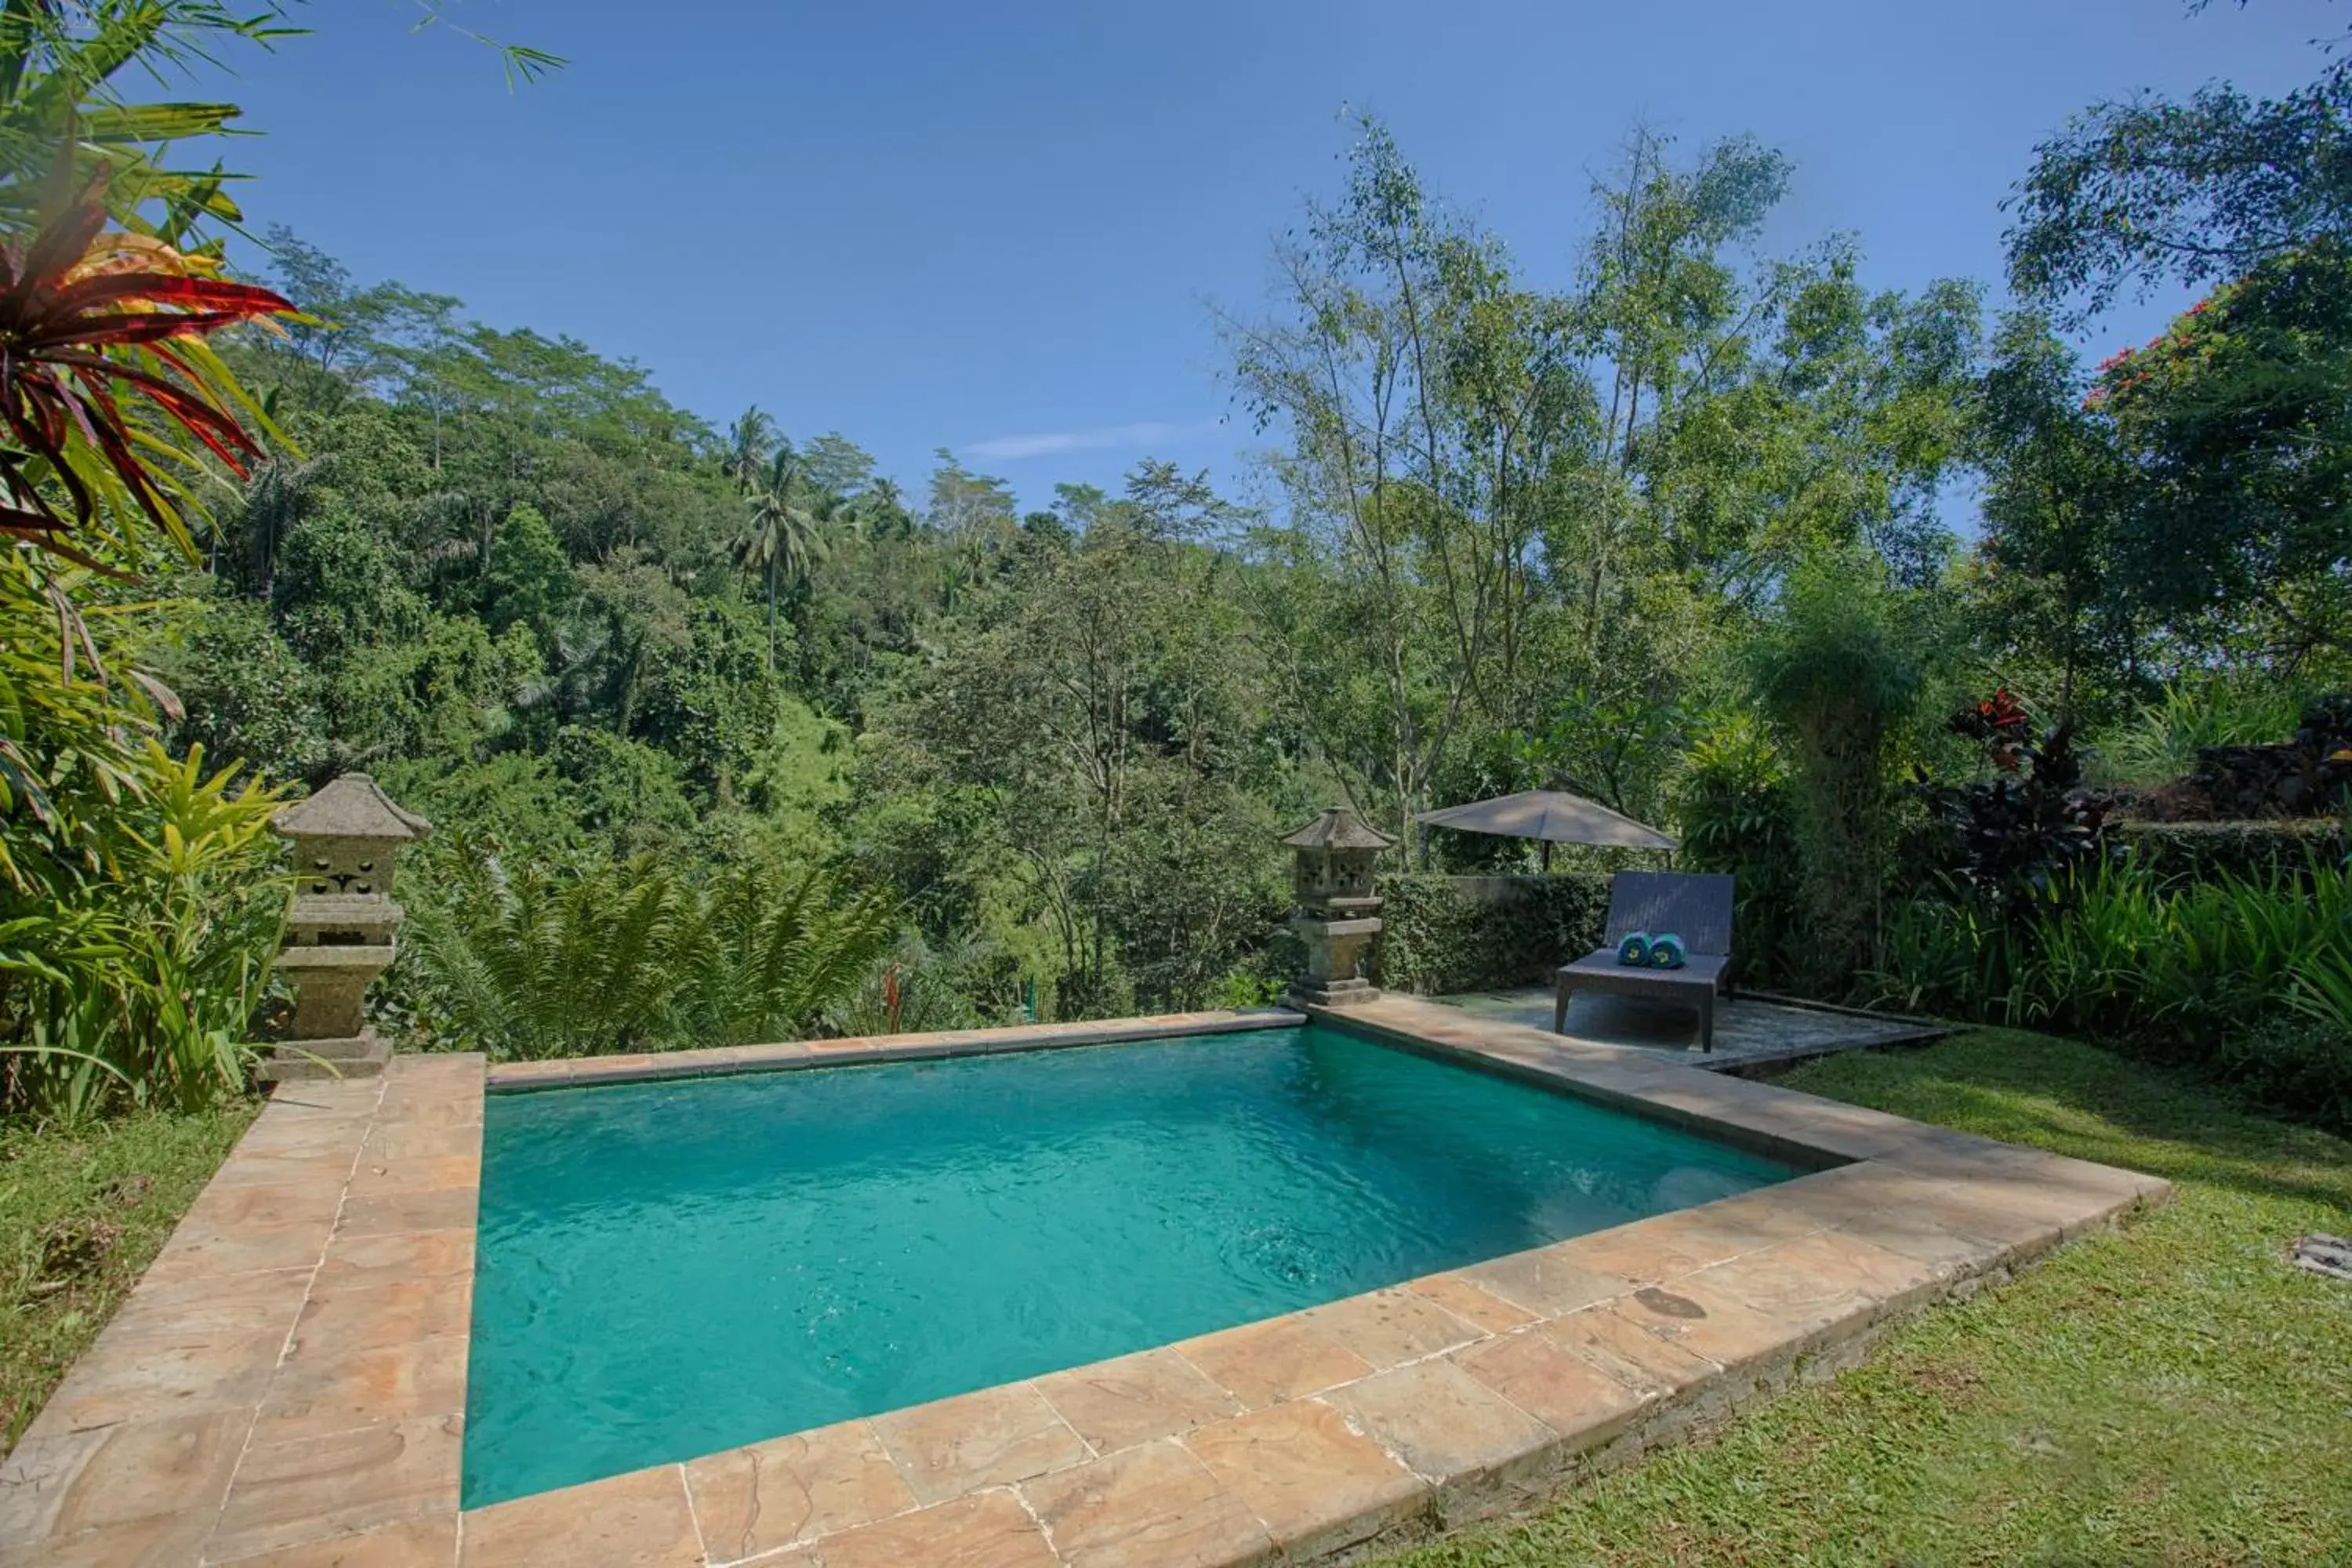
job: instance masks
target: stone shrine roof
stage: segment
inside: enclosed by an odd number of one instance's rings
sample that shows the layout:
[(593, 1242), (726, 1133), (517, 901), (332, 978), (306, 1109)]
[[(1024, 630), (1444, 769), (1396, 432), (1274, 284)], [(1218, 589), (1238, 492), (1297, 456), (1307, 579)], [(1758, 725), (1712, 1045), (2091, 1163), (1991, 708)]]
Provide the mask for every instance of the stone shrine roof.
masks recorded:
[(271, 826), (278, 833), (289, 837), (362, 838), (400, 842), (425, 838), (431, 831), (430, 822), (394, 805), (366, 773), (350, 773), (341, 775), (307, 798), (280, 809), (271, 816)]
[(1305, 826), (1282, 839), (1283, 845), (1296, 848), (1381, 850), (1391, 847), (1395, 841), (1370, 826), (1343, 807), (1325, 810)]

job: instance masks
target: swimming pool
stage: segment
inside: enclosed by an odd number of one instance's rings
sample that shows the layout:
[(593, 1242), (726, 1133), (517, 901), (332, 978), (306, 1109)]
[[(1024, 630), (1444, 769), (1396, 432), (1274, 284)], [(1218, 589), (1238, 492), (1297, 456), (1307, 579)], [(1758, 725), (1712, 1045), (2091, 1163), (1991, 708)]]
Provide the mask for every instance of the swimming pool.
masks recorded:
[(1122, 1354), (1762, 1186), (1799, 1173), (1797, 1168), (1661, 1123), (1314, 1025), (1160, 1042), (495, 1096), (487, 1103), (462, 1496), (467, 1508)]

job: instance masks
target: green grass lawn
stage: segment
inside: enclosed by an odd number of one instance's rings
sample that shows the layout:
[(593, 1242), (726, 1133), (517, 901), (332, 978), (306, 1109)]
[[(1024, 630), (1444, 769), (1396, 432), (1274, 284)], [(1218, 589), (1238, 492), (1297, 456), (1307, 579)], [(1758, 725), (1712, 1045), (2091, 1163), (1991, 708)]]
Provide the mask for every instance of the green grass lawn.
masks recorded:
[(1712, 1439), (1669, 1450), (1568, 1495), (1532, 1521), (1471, 1532), (1395, 1558), (1398, 1568), (1595, 1563), (2352, 1563), (2352, 1287), (2288, 1267), (2284, 1249), (2303, 1232), (2352, 1233), (2352, 1143), (2245, 1114), (2210, 1094), (2091, 1047), (2017, 1032), (1977, 1031), (1918, 1051), (1852, 1054), (1805, 1066), (1781, 1081), (1808, 1091), (2169, 1178), (2178, 1191), (2168, 1209), (2066, 1248), (2007, 1288), (1927, 1314), (1884, 1338), (1862, 1367), (1751, 1410)]
[(257, 1104), (238, 1102), (212, 1112), (187, 1116), (146, 1112), (70, 1130), (0, 1121), (0, 1453), (13, 1446), (67, 1369), (95, 1337), (257, 1110)]

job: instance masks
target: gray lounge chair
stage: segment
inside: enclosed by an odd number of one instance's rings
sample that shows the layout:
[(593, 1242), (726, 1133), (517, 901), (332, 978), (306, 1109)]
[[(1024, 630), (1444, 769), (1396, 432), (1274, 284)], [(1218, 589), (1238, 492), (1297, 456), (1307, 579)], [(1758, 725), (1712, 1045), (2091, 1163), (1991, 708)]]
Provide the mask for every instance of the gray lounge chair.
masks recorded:
[[(1717, 992), (1730, 994), (1734, 879), (1731, 875), (1623, 871), (1613, 876), (1606, 929), (1607, 945), (1556, 971), (1554, 1032), (1563, 1032), (1570, 996), (1580, 988), (1683, 1001), (1697, 1007), (1702, 1049), (1711, 1052)], [(1617, 943), (1633, 931), (1678, 934), (1685, 945), (1688, 960), (1684, 969), (1665, 970), (1620, 964), (1617, 958)]]

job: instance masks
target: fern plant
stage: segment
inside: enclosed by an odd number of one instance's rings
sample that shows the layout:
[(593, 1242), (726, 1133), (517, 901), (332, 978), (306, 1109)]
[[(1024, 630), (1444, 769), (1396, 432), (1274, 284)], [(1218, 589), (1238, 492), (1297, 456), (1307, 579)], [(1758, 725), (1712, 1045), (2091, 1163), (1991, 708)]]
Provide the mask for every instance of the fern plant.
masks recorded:
[(795, 1037), (815, 1026), (824, 1010), (850, 994), (896, 932), (892, 910), (873, 895), (835, 903), (831, 884), (817, 872), (789, 873), (752, 863), (726, 868), (698, 884), (651, 858), (510, 868), (484, 846), (458, 839), (429, 858), (429, 879), (415, 899), (394, 992), (435, 1043), (526, 1058), (751, 1043)]

